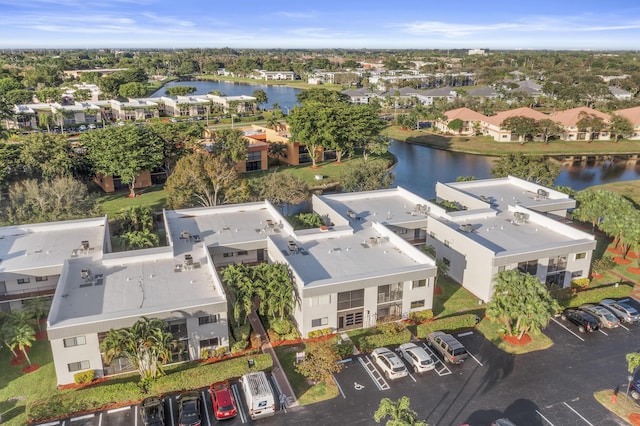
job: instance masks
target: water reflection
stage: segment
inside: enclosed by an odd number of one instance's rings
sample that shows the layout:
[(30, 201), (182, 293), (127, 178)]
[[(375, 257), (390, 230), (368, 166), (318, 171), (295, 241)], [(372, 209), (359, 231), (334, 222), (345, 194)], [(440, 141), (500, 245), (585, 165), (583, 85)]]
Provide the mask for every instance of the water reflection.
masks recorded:
[[(435, 183), (440, 182), (452, 182), (459, 176), (474, 176), (478, 178), (490, 178), (490, 170), (495, 157), (450, 152), (427, 147), (394, 141), (391, 145), (390, 150), (398, 159), (398, 163), (394, 170), (396, 177), (393, 185), (404, 187), (426, 198), (433, 198), (435, 194)], [(624, 161), (606, 161), (601, 164), (582, 165), (578, 164), (562, 166), (560, 174), (554, 185), (567, 186), (579, 191), (590, 186), (613, 182), (640, 179), (640, 165)]]

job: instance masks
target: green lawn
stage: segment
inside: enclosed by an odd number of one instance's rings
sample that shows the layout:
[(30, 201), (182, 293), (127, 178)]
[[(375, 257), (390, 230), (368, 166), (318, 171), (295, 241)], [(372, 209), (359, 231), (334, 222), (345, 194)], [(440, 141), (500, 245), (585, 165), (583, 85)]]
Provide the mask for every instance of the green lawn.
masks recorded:
[(152, 187), (136, 191), (139, 195), (135, 198), (128, 198), (128, 190), (114, 192), (109, 194), (101, 193), (98, 202), (99, 209), (101, 214), (106, 214), (111, 218), (120, 210), (124, 208), (142, 206), (149, 207), (152, 212), (161, 212), (163, 208), (167, 208), (166, 199), (166, 194), (162, 185), (154, 185)]
[(596, 400), (597, 401), (606, 408), (621, 418), (625, 422), (629, 422), (629, 416), (634, 413), (640, 413), (640, 408), (636, 402), (630, 397), (626, 397), (626, 384), (621, 384), (619, 392), (615, 392), (617, 396), (615, 404), (611, 401), (614, 394), (614, 389), (607, 389), (596, 392), (593, 395)]
[(484, 317), (476, 327), (478, 331), (484, 335), (486, 339), (492, 342), (498, 348), (506, 352), (514, 354), (521, 354), (546, 349), (553, 345), (553, 341), (542, 333), (534, 334), (531, 335), (532, 341), (526, 345), (520, 346), (510, 344), (504, 341), (500, 333), (501, 324)]
[(49, 342), (45, 339), (36, 342), (29, 353), (32, 363), (40, 365), (40, 369), (28, 374), (22, 373), (21, 369), (26, 365), (10, 366), (11, 352), (4, 346), (0, 351), (0, 412), (4, 425), (26, 425), (26, 405), (32, 401), (49, 396), (52, 393), (58, 392), (56, 388), (56, 379)]
[(442, 277), (438, 279), (437, 287), (443, 291), (439, 294), (434, 294), (433, 308), (434, 317), (444, 317), (452, 315), (456, 313), (476, 310), (484, 308), (484, 304), (479, 303), (479, 299), (463, 287), (448, 277)]

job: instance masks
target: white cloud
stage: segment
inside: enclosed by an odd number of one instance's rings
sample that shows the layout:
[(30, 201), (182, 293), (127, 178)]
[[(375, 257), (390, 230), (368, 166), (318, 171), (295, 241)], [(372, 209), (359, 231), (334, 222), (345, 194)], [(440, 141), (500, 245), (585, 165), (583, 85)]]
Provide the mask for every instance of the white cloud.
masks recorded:
[(317, 12), (295, 12), (279, 11), (281, 12), (276, 12), (275, 15), (286, 18), (295, 19), (310, 19), (315, 18), (318, 16)]

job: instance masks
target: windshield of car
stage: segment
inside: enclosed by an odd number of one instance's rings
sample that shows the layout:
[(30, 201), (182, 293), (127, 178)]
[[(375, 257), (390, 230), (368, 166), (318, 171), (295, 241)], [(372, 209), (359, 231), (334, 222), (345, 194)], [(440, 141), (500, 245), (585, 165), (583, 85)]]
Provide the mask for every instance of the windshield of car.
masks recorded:
[(395, 372), (401, 372), (405, 370), (404, 366), (398, 366), (391, 369)]
[(224, 406), (219, 406), (218, 411), (224, 412), (228, 411), (232, 411), (234, 408), (234, 406), (232, 405), (226, 405)]
[(462, 355), (466, 353), (466, 349), (462, 348), (458, 348), (453, 350), (453, 356)]
[(419, 365), (428, 366), (432, 363), (432, 360), (430, 359), (426, 360), (422, 360)]
[(183, 404), (183, 409), (182, 416), (183, 420), (187, 420), (189, 421), (194, 420), (198, 418), (197, 407), (197, 405), (195, 401), (188, 401)]

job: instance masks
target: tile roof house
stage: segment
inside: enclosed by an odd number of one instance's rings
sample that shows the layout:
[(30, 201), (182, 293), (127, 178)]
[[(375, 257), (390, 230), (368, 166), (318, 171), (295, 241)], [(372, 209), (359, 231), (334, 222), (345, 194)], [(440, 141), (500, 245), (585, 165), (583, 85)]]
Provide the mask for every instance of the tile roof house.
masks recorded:
[(634, 130), (629, 139), (636, 140), (640, 140), (640, 106), (636, 106), (638, 107), (634, 107), (615, 111), (613, 114), (619, 115), (626, 118), (630, 121), (632, 125)]
[(515, 109), (503, 111), (495, 115), (484, 118), (481, 124), (483, 136), (484, 135), (492, 136), (496, 141), (505, 142), (517, 141), (517, 136), (513, 135), (511, 131), (502, 129), (502, 124), (507, 118), (521, 116), (538, 120), (551, 118), (550, 117), (540, 112), (527, 107), (523, 107)]
[[(564, 127), (565, 131), (564, 140), (610, 140), (610, 134), (606, 129), (606, 125), (610, 120), (610, 115), (593, 109), (588, 107), (579, 107), (561, 111), (554, 112), (549, 118)], [(591, 135), (584, 129), (578, 129), (578, 123), (584, 116), (593, 116), (602, 119), (604, 126), (602, 129), (591, 129)]]
[(451, 122), (457, 119), (462, 120), (462, 128), (457, 133), (460, 135), (475, 135), (477, 131), (480, 131), (481, 124), (487, 117), (482, 114), (465, 107), (448, 111), (444, 113), (445, 118), (444, 120), (440, 119), (436, 120), (435, 127), (439, 130), (445, 132), (451, 132), (451, 130), (448, 126)]

